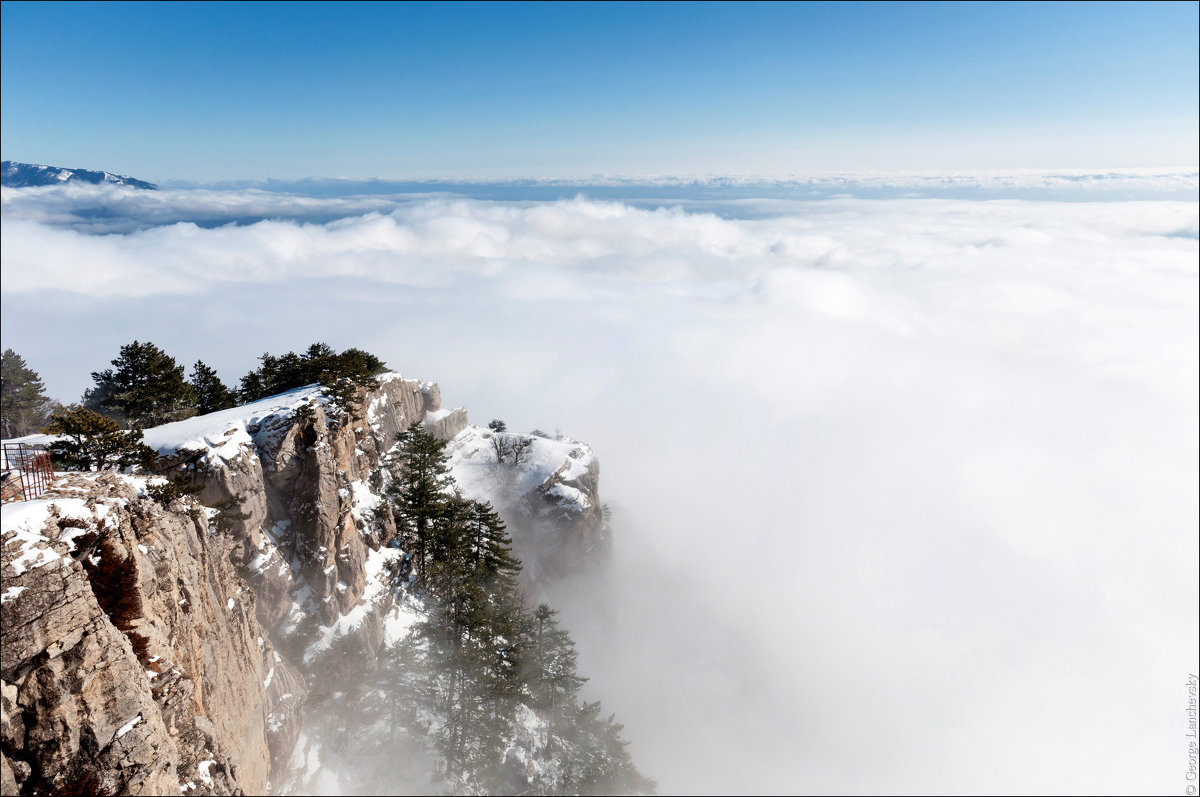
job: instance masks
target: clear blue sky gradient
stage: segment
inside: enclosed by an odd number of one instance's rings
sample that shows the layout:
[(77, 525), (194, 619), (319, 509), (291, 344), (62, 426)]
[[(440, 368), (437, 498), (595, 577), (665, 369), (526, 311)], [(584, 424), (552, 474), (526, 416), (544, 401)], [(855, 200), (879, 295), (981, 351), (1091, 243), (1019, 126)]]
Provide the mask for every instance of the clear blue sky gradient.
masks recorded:
[(1199, 101), (1198, 3), (1076, 4), (758, 4), (16, 3), (2, 6), (2, 147), (4, 159), (113, 170), (152, 180), (333, 176), (411, 178), (568, 177), (592, 175), (782, 174), (812, 170), (1090, 168), (1197, 164)]

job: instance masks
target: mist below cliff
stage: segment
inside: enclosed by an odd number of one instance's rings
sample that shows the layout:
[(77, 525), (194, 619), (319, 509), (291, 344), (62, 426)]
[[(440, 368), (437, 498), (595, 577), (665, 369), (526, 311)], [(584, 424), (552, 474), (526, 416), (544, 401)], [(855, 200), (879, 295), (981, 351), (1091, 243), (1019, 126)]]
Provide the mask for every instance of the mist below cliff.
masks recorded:
[(559, 584), (551, 592), (581, 650), (580, 670), (626, 728), (637, 763), (664, 791), (1166, 791), (1182, 776), (1186, 676), (1195, 671), (1197, 642), (1197, 205), (1193, 202), (1079, 203), (900, 200), (739, 203), (742, 218), (609, 202), (476, 202), (441, 198), (403, 201), (331, 223), (270, 222), (205, 230), (185, 223), (99, 238), (25, 217), (5, 220), (4, 337), (66, 399), (86, 385), (68, 378), (103, 366), (123, 342), (149, 338), (184, 362), (202, 358), (231, 381), (251, 367), (258, 350), (286, 351), (316, 340), (375, 351), (399, 371), (439, 381), (448, 406), (465, 405), (479, 422), (499, 416), (514, 430), (558, 428), (591, 445), (601, 462), (601, 498), (616, 508), (614, 563), (604, 574)]

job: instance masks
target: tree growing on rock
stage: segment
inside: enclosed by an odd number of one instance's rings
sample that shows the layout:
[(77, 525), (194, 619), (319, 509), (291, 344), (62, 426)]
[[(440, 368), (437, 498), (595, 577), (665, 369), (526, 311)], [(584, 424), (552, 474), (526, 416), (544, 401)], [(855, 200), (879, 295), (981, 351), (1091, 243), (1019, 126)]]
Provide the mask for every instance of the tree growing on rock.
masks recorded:
[(370, 389), (378, 386), (376, 376), (386, 370), (386, 364), (376, 356), (358, 348), (348, 349), (339, 354), (325, 343), (314, 343), (302, 354), (291, 352), (278, 356), (265, 353), (260, 357), (260, 367), (242, 377), (239, 398), (244, 402), (249, 402), (315, 383), (320, 383), (336, 408), (353, 416), (356, 403), (363, 389)]
[(387, 497), (393, 509), (401, 539), (407, 537), (413, 547), (417, 583), (424, 583), (428, 561), (433, 549), (434, 524), (446, 515), (450, 506), (450, 489), (453, 483), (448, 466), (448, 456), (445, 451), (446, 443), (425, 431), (419, 423), (415, 423), (398, 435), (399, 451), (393, 460), (394, 480), (387, 490)]
[(532, 439), (500, 431), (496, 431), (491, 437), (491, 445), (497, 457), (497, 462), (501, 464), (509, 464), (516, 467), (529, 458), (533, 443)]
[(334, 407), (346, 413), (354, 419), (358, 419), (358, 405), (363, 391), (377, 387), (378, 383), (368, 357), (378, 362), (376, 358), (358, 350), (349, 350), (340, 355), (332, 355), (319, 364), (318, 380), (327, 396), (329, 396)]
[(48, 446), (51, 455), (62, 468), (84, 470), (121, 469), (137, 465), (150, 469), (157, 457), (157, 452), (142, 442), (143, 433), (140, 426), (125, 432), (115, 420), (82, 407), (74, 407), (54, 414), (46, 428), (47, 433), (63, 437)]
[(147, 485), (147, 495), (163, 506), (167, 506), (176, 501), (185, 498), (198, 495), (203, 490), (204, 485), (188, 475), (182, 474), (175, 474), (164, 482)]
[(83, 402), (87, 408), (129, 425), (153, 426), (190, 417), (196, 413), (196, 397), (194, 389), (184, 378), (184, 367), (152, 343), (136, 341), (121, 347), (118, 357), (111, 361), (113, 368), (91, 373), (96, 386), (84, 393)]
[(201, 361), (197, 361), (193, 367), (192, 374), (189, 381), (195, 396), (197, 414), (205, 414), (236, 406), (236, 395), (220, 380), (215, 371)]
[[(397, 665), (384, 665), (392, 673), (393, 713), (415, 718), (437, 717), (429, 727), (447, 790), (457, 793), (544, 793), (544, 789), (577, 794), (653, 793), (656, 784), (636, 770), (613, 716), (604, 719), (599, 703), (580, 702), (579, 691), (586, 680), (576, 672), (576, 647), (547, 604), (528, 612), (518, 582), (521, 566), (503, 521), (489, 504), (465, 498), (457, 490), (447, 464), (446, 444), (415, 424), (400, 436), (395, 477), (388, 494), (401, 531), (416, 550), (424, 620), (414, 626), (405, 644), (393, 650)], [(545, 735), (533, 754), (552, 760), (551, 769), (561, 773), (556, 779), (525, 781), (527, 775), (506, 768), (504, 752), (518, 732), (517, 720), (526, 705), (544, 721)]]

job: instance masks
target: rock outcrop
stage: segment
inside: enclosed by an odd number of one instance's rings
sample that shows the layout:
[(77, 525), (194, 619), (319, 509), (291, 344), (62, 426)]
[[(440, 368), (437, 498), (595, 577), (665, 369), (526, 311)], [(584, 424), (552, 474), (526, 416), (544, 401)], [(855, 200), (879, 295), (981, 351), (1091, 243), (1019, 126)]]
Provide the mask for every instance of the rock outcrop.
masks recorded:
[(525, 576), (532, 582), (567, 575), (600, 553), (608, 554), (610, 542), (603, 506), (598, 496), (599, 463), (588, 445), (561, 435), (552, 438), (541, 434), (521, 435), (469, 426), (451, 440), (448, 448), (452, 473), (469, 497), (492, 502), (508, 522), (516, 551), (525, 565)]
[(390, 477), (385, 463), (399, 433), (415, 422), (448, 441), (455, 475), (469, 495), (497, 504), (532, 575), (565, 573), (607, 540), (597, 492), (598, 466), (588, 447), (573, 440), (528, 436), (523, 462), (504, 462), (485, 430), (468, 426), (465, 410), (441, 410), (438, 386), (389, 374), (352, 409), (336, 409), (314, 385), (241, 407), (147, 430), (146, 442), (160, 451), (160, 471), (193, 479), (202, 488), (196, 497), (162, 505), (148, 497), (146, 480), (114, 475), (78, 475), (59, 480), (47, 498), (4, 506), (1, 785), (6, 795), (80, 791), (139, 794), (264, 794), (270, 784), (298, 783), (291, 769), (307, 702), (334, 680), (320, 674), (352, 675), (370, 671), (389, 633), (390, 570), (399, 551), (389, 545), (397, 530), (382, 496)]
[(238, 547), (233, 563), (244, 567), (258, 597), (258, 620), (294, 656), (300, 656), (319, 629), (356, 607), (364, 596), (367, 550), (377, 549), (394, 537), (395, 527), (389, 512), (377, 510), (385, 478), (384, 459), (401, 430), (432, 417), (443, 435), (453, 436), (466, 425), (465, 411), (441, 412), (438, 385), (388, 376), (351, 412), (335, 412), (315, 387), (303, 388), (243, 407), (149, 430), (145, 439), (163, 455), (159, 467), (169, 475), (184, 473), (205, 485), (198, 498), (209, 506), (230, 506), (227, 533)]
[(147, 794), (264, 792), (271, 764), (266, 746), (264, 660), (274, 654), (254, 618), (254, 595), (228, 562), (229, 539), (212, 531), (204, 511), (167, 510), (139, 494), (139, 480), (105, 475), (61, 478), (47, 498), (6, 507), (2, 563), (4, 632), (0, 640), (3, 701), (2, 772), (4, 793), (124, 793)]

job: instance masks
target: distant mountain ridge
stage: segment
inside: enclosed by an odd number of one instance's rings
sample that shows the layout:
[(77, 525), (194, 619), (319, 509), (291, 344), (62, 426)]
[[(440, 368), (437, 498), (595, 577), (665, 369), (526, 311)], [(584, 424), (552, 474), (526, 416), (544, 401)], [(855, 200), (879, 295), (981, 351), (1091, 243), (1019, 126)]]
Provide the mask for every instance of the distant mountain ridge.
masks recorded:
[(59, 167), (24, 163), (6, 160), (0, 163), (0, 182), (3, 186), (16, 188), (55, 185), (71, 182), (80, 182), (92, 184), (101, 184), (105, 183), (149, 190), (157, 190), (157, 185), (127, 176), (113, 174), (108, 172), (82, 169), (70, 169)]

